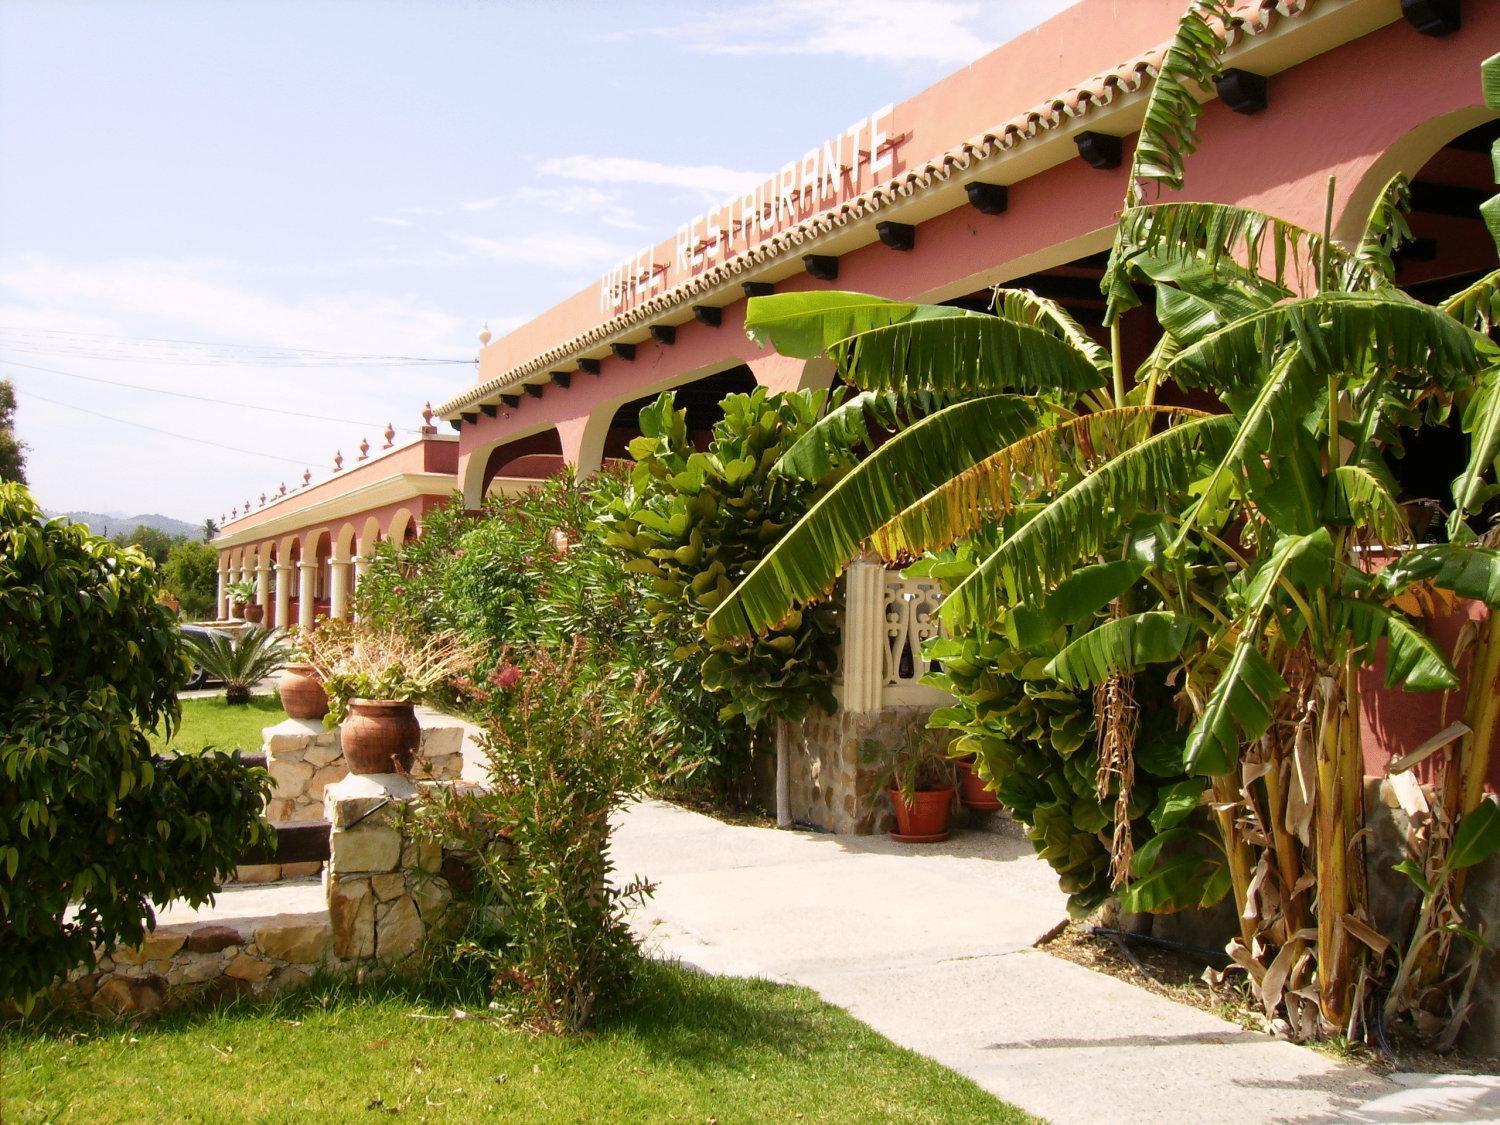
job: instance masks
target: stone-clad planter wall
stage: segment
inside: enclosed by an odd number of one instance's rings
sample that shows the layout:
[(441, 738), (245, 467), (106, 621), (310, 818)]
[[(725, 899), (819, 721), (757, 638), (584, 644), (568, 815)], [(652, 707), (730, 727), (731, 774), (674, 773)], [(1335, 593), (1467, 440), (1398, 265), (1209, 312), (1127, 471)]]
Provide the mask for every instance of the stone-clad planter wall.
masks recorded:
[(441, 875), (442, 853), (436, 842), (416, 838), (409, 809), (421, 790), (408, 779), (397, 775), (349, 776), (324, 788), (325, 812), (331, 825), (329, 865), (321, 881), (326, 910), (261, 918), (157, 926), (137, 949), (121, 949), (75, 971), (53, 996), (61, 1004), (87, 1006), (106, 1014), (148, 1013), (175, 1003), (238, 995), (266, 995), (306, 984), (320, 970), (335, 972), (360, 968), (395, 969), (414, 956), (443, 917), (452, 894)]

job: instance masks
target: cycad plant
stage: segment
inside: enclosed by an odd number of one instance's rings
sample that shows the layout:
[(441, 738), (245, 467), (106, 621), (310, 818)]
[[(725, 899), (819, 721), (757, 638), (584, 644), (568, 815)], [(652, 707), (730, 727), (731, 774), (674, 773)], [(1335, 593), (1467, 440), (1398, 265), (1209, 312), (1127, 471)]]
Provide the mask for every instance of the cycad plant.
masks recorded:
[[(848, 383), (871, 392), (929, 389), (966, 396), (880, 447), (824, 496), (712, 615), (709, 632), (731, 636), (764, 630), (827, 587), (867, 542), (888, 559), (905, 560), (1006, 520), (1007, 533), (948, 597), (941, 614), (951, 630), (1012, 629), (1033, 620), (1068, 630), (1051, 672), (1076, 687), (1094, 687), (1102, 768), (1128, 778), (1134, 757), (1133, 677), (1149, 665), (1162, 665), (1190, 722), (1182, 766), (1205, 778), (1242, 933), (1230, 949), (1271, 1015), (1284, 1014), (1298, 1035), (1358, 1032), (1382, 989), (1392, 1016), (1416, 1004), (1436, 1017), (1457, 915), (1463, 868), (1500, 844), (1482, 795), (1494, 722), (1496, 647), (1488, 635), (1474, 645), (1465, 734), (1440, 749), (1436, 825), (1416, 862), (1448, 883), (1434, 895), (1449, 915), (1414, 936), (1421, 951), (1393, 977), (1395, 937), (1374, 930), (1365, 879), (1358, 669), (1383, 661), (1387, 687), (1452, 691), (1460, 679), (1412, 606), (1438, 589), (1500, 605), (1500, 553), (1472, 543), (1469, 520), (1491, 492), (1500, 435), (1500, 352), (1482, 332), (1494, 303), (1495, 277), (1437, 308), (1395, 289), (1391, 256), (1405, 232), (1402, 181), (1383, 191), (1356, 246), (1255, 211), (1212, 204), (1147, 201), (1154, 188), (1180, 188), (1194, 143), (1199, 90), (1212, 89), (1231, 16), (1224, 2), (1198, 0), (1185, 15), (1152, 91), (1105, 280), (1112, 349), (1101, 350), (1060, 309), (1030, 294), (999, 290), (994, 317), (844, 294), (801, 294), (752, 300), (746, 327), (790, 355), (829, 354)], [(1454, 486), (1448, 543), (1409, 551), (1381, 570), (1378, 549), (1410, 542), (1398, 488), (1381, 456), (1408, 430), (1459, 411), (1471, 458)], [(1163, 339), (1126, 389), (1118, 328), (1140, 281), (1155, 283)], [(1227, 410), (1213, 414), (1156, 405), (1159, 387), (1212, 392)], [(1179, 879), (1175, 902), (1219, 873), (1189, 865), (1151, 875)], [(1116, 871), (1127, 896), (1171, 840)], [(803, 441), (837, 440), (828, 422)], [(1450, 861), (1457, 840), (1466, 864)]]
[(222, 681), (225, 686), (225, 702), (231, 705), (248, 704), (254, 686), (282, 668), (293, 659), (293, 650), (282, 641), (278, 633), (253, 626), (238, 636), (225, 632), (213, 631), (200, 635), (191, 635), (185, 638), (196, 662), (210, 677)]

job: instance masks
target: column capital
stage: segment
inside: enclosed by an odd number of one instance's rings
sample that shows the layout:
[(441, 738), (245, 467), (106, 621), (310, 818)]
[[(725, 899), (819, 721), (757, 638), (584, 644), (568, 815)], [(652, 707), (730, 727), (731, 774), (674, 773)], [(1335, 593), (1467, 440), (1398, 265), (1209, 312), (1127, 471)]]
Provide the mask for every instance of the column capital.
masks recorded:
[(311, 561), (303, 560), (293, 565), (295, 565), (305, 570), (314, 570), (318, 568), (319, 564), (317, 561)]

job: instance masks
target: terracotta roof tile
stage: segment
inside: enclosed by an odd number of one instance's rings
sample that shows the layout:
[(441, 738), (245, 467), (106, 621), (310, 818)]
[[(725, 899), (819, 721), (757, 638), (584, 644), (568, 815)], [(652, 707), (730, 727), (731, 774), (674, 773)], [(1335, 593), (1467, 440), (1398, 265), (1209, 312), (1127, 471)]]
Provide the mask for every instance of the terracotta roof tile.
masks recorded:
[[(806, 242), (852, 224), (894, 203), (951, 178), (952, 172), (998, 156), (1035, 137), (1111, 103), (1117, 96), (1135, 93), (1154, 80), (1168, 49), (1165, 44), (1124, 62), (1027, 111), (842, 204), (800, 222), (719, 265), (609, 319), (495, 378), (479, 384), (438, 407), (437, 414), (449, 418), (585, 351), (599, 347), (621, 333), (640, 326), (791, 251)], [(1280, 18), (1300, 16), (1317, 0), (1251, 0), (1236, 7), (1226, 36), (1231, 46), (1245, 38), (1268, 32)]]

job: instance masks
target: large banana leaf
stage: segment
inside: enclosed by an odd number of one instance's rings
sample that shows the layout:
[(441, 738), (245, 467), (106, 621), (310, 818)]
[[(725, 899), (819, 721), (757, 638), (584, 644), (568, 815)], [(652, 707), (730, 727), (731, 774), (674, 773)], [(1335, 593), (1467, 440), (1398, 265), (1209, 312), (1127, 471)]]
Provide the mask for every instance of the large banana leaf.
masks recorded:
[(1220, 457), (1235, 427), (1232, 416), (1210, 416), (1184, 421), (1131, 447), (1106, 462), (1056, 498), (1015, 533), (954, 589), (939, 612), (952, 628), (995, 622), (1005, 605), (1042, 597), (1047, 587), (1063, 579), (1078, 560), (1098, 555), (1136, 508), (1162, 503), (1166, 497), (1184, 492), (1203, 471), (1202, 455)]
[(1473, 330), (1487, 335), (1495, 323), (1500, 323), (1500, 269), (1486, 275), (1442, 302), (1439, 307), (1447, 314)]
[(1460, 596), (1481, 601), (1490, 606), (1500, 608), (1500, 551), (1480, 547), (1455, 544), (1440, 544), (1420, 547), (1404, 553), (1379, 573), (1379, 582), (1393, 596), (1419, 582), (1427, 582), (1439, 588), (1450, 590)]
[(1134, 255), (1130, 261), (1131, 270), (1157, 283), (1156, 315), (1163, 328), (1181, 344), (1190, 344), (1237, 319), (1254, 313), (1290, 296), (1290, 291), (1254, 273), (1223, 262), (1212, 264), (1199, 258), (1163, 260), (1149, 255)]
[(1396, 174), (1384, 187), (1374, 203), (1367, 219), (1361, 241), (1355, 252), (1355, 257), (1370, 273), (1379, 275), (1387, 284), (1394, 285), (1396, 270), (1393, 254), (1399, 246), (1411, 239), (1412, 235), (1404, 213), (1410, 208), (1411, 194), (1409, 182), (1403, 174)]
[(1462, 428), (1470, 436), (1470, 456), (1464, 471), (1453, 485), (1454, 510), (1450, 516), (1448, 528), (1450, 538), (1461, 539), (1470, 535), (1465, 523), (1470, 513), (1478, 507), (1490, 490), (1485, 478), (1492, 474), (1500, 448), (1500, 367), (1490, 369), (1479, 382), (1463, 413)]
[(1294, 342), (1317, 375), (1342, 377), (1369, 367), (1400, 372), (1407, 380), (1429, 380), (1451, 390), (1466, 387), (1500, 355), (1493, 343), (1434, 308), (1392, 290), (1374, 293), (1333, 293), (1286, 302), (1237, 320), (1180, 352), (1167, 369), (1173, 379), (1183, 385), (1225, 392), (1243, 392), (1259, 384), (1278, 360), (1281, 347)]
[[(1500, 55), (1495, 55), (1485, 60), (1481, 65), (1481, 86), (1485, 105), (1492, 109), (1500, 109)], [(1500, 248), (1500, 196), (1494, 196), (1480, 205), (1480, 212), (1498, 248)], [(1492, 163), (1500, 179), (1500, 138), (1492, 144)]]
[(1037, 418), (1031, 403), (1011, 396), (992, 396), (960, 402), (921, 420), (897, 435), (841, 479), (785, 534), (714, 612), (706, 625), (710, 636), (723, 639), (747, 637), (775, 626), (799, 603), (825, 595), (870, 534), (939, 482), (958, 473), (1023, 435)]
[(1329, 478), (1325, 512), (1328, 519), (1338, 523), (1345, 523), (1373, 532), (1381, 544), (1396, 544), (1410, 541), (1410, 529), (1407, 519), (1388, 487), (1371, 468), (1363, 464), (1352, 463), (1336, 467)]
[(941, 484), (900, 513), (872, 537), (877, 551), (890, 558), (944, 548), (1042, 491), (1054, 489), (1065, 468), (1112, 456), (1147, 433), (1154, 421), (1172, 423), (1184, 418), (1205, 416), (1200, 411), (1177, 407), (1134, 406), (1101, 411), (1044, 426)]
[(896, 432), (912, 417), (926, 416), (950, 403), (943, 397), (924, 392), (908, 395), (891, 392), (861, 392), (832, 409), (787, 449), (772, 467), (771, 474), (814, 482), (821, 481), (836, 469), (847, 465), (855, 453), (870, 444), (873, 431)]
[(1109, 351), (1098, 344), (1080, 324), (1057, 302), (1023, 289), (1000, 288), (995, 291), (994, 307), (997, 315), (1014, 322), (1031, 325), (1049, 332), (1072, 345), (1102, 374), (1108, 374), (1113, 366)]
[(1303, 588), (1328, 582), (1333, 560), (1333, 540), (1325, 528), (1304, 536), (1282, 536), (1247, 585), (1244, 609), (1235, 627), (1232, 652), (1187, 740), (1185, 756), (1189, 772), (1200, 775), (1226, 774), (1234, 765), (1242, 742), (1248, 744), (1261, 736), (1270, 725), (1273, 703), (1287, 689), (1284, 681), (1261, 650), (1266, 641), (1265, 631), (1281, 599), (1283, 581)]
[(1059, 583), (1040, 605), (1022, 604), (1012, 608), (1005, 621), (1007, 635), (1018, 649), (1032, 649), (1049, 640), (1058, 630), (1089, 618), (1132, 587), (1150, 567), (1148, 560), (1124, 559), (1081, 567)]
[(1378, 641), (1386, 639), (1384, 684), (1388, 688), (1400, 687), (1410, 691), (1451, 690), (1459, 687), (1459, 679), (1444, 655), (1430, 637), (1399, 613), (1369, 602), (1343, 598), (1336, 603), (1337, 618), (1341, 626), (1349, 629), (1356, 643), (1365, 646), (1365, 662), (1373, 661)]
[(975, 315), (956, 318), (910, 319), (868, 330), (830, 345), (829, 352), (846, 381), (862, 389), (921, 390), (955, 393), (993, 393), (1010, 390), (1083, 392), (1103, 385), (1102, 375), (1089, 358), (1071, 344), (1036, 326), (995, 316)]
[(747, 303), (745, 326), (749, 337), (760, 346), (772, 345), (781, 355), (799, 358), (811, 358), (822, 355), (835, 343), (866, 331), (906, 320), (978, 317), (984, 315), (955, 307), (927, 305), (891, 300), (867, 294), (841, 291), (817, 291), (776, 294), (751, 298)]
[(1088, 631), (1067, 645), (1047, 665), (1048, 673), (1064, 684), (1075, 689), (1087, 688), (1103, 682), (1113, 675), (1134, 673), (1151, 664), (1173, 661), (1179, 656), (1194, 628), (1192, 619), (1171, 612), (1156, 610), (1111, 619)]
[(1371, 289), (1380, 286), (1382, 277), (1341, 247), (1327, 243), (1319, 234), (1259, 211), (1222, 204), (1198, 202), (1169, 202), (1131, 209), (1120, 218), (1118, 255), (1127, 256), (1146, 255), (1161, 262), (1186, 266), (1201, 262), (1232, 277), (1254, 273), (1287, 290), (1308, 293), (1315, 291), (1321, 259), (1327, 254), (1331, 276), (1345, 289)]
[[(1283, 435), (1296, 427), (1310, 400), (1315, 400), (1323, 383), (1312, 370), (1300, 351), (1290, 351), (1276, 364), (1248, 406), (1237, 418), (1238, 425), (1229, 447), (1210, 475), (1199, 499), (1187, 513), (1177, 539), (1179, 545), (1186, 540), (1192, 527), (1216, 525), (1236, 485), (1245, 479), (1251, 461), (1257, 462), (1271, 450), (1278, 434)], [(1307, 497), (1310, 520), (1315, 519), (1322, 500), (1320, 494)]]

